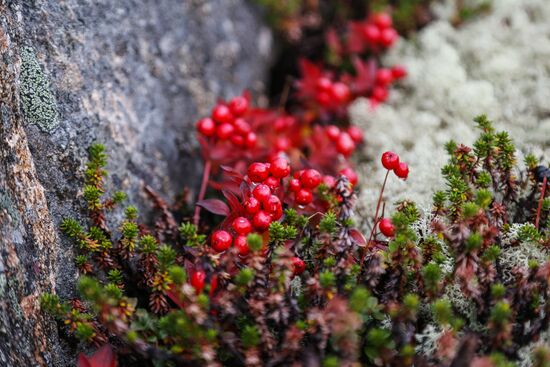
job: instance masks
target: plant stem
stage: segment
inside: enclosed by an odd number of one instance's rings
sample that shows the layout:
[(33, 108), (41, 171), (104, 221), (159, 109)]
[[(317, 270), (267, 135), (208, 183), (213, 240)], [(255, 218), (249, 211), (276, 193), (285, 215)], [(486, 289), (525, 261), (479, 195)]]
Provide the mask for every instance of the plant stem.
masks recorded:
[[(203, 173), (201, 185), (199, 193), (197, 200), (197, 202), (199, 202), (203, 200), (206, 192), (207, 185), (208, 183), (212, 165), (210, 160), (206, 160)], [(195, 206), (194, 217), (194, 225), (198, 227), (200, 220), (200, 215), (201, 207), (198, 205)]]
[(370, 243), (373, 237), (377, 224), (379, 221), (378, 215), (380, 207), (382, 200), (383, 194), (390, 170), (387, 170), (379, 195), (376, 209), (374, 219), (374, 223), (370, 233), (366, 248), (363, 250), (363, 253), (361, 259), (360, 265), (362, 270), (364, 259), (366, 255), (366, 250), (370, 245)]
[(542, 185), (541, 194), (538, 205), (535, 226), (538, 231), (539, 227), (540, 214), (543, 202), (545, 196), (545, 192), (547, 184), (547, 178), (546, 175), (543, 179)]

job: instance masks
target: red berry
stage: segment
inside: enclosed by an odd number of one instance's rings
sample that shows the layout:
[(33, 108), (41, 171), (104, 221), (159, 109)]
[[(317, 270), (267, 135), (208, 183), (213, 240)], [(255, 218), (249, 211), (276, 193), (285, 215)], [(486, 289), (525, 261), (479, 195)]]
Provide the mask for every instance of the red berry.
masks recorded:
[(390, 218), (384, 218), (380, 220), (379, 224), (379, 228), (382, 233), (383, 234), (387, 237), (393, 237), (395, 233), (395, 227), (392, 222)]
[(215, 251), (220, 252), (227, 250), (231, 245), (232, 243), (232, 237), (227, 231), (223, 230), (218, 230), (212, 234), (211, 242), (211, 246)]
[(247, 214), (252, 215), (256, 214), (260, 209), (261, 203), (254, 197), (250, 197), (245, 201), (244, 206), (245, 210)]
[(372, 18), (373, 23), (378, 27), (382, 29), (391, 27), (392, 25), (392, 19), (390, 15), (386, 13), (376, 13)]
[(332, 96), (339, 102), (342, 103), (348, 101), (351, 95), (351, 93), (349, 87), (345, 84), (341, 82), (337, 82), (332, 85), (331, 92)]
[(247, 237), (242, 235), (235, 237), (234, 247), (235, 246), (240, 256), (246, 256), (249, 254), (250, 250), (249, 246), (247, 242)]
[(376, 71), (376, 76), (375, 78), (377, 83), (383, 86), (385, 86), (391, 83), (393, 79), (393, 75), (391, 69), (381, 68)]
[(350, 135), (346, 132), (344, 132), (340, 134), (336, 143), (336, 148), (338, 152), (347, 157), (348, 156), (353, 152), (355, 148), (355, 144), (353, 140)]
[(355, 126), (350, 126), (347, 131), (350, 136), (355, 143), (359, 143), (363, 141), (363, 133), (361, 129), (359, 127)]
[(328, 138), (332, 141), (336, 141), (338, 138), (340, 134), (340, 130), (337, 126), (333, 125), (330, 125), (325, 128), (325, 132)]
[(243, 217), (238, 217), (233, 220), (232, 225), (233, 228), (238, 235), (245, 235), (251, 232), (252, 228), (252, 226), (250, 222), (247, 218)]
[(233, 124), (237, 133), (246, 136), (251, 130), (251, 128), (247, 121), (241, 118), (237, 118), (234, 122)]
[(283, 207), (282, 206), (280, 199), (276, 196), (275, 195), (271, 195), (264, 203), (264, 209), (271, 214), (277, 212), (279, 208)]
[(234, 116), (241, 116), (247, 111), (249, 104), (248, 100), (244, 97), (242, 96), (238, 96), (234, 98), (229, 102), (229, 108), (231, 112)]
[(267, 185), (263, 184), (259, 184), (254, 188), (252, 192), (253, 196), (257, 199), (262, 203), (264, 203), (271, 195), (271, 190)]
[(244, 140), (243, 136), (239, 135), (231, 135), (230, 139), (233, 144), (238, 147), (242, 147), (244, 144)]
[(197, 123), (196, 127), (198, 132), (204, 135), (209, 137), (214, 135), (216, 131), (216, 126), (214, 121), (210, 118), (204, 118), (200, 120)]
[(394, 172), (398, 177), (403, 179), (406, 180), (408, 176), (409, 172), (409, 169), (407, 164), (403, 162), (400, 162), (398, 166), (395, 169), (394, 167)]
[(277, 178), (282, 178), (287, 177), (290, 173), (290, 168), (288, 160), (284, 158), (280, 157), (275, 159), (271, 161), (270, 171), (271, 175)]
[(282, 205), (279, 205), (274, 212), (270, 213), (272, 220), (276, 221), (282, 217), (283, 213)]
[(275, 150), (278, 152), (283, 152), (287, 151), (290, 147), (291, 146), (291, 142), (288, 138), (283, 136), (284, 137), (278, 137), (275, 143)]
[(257, 142), (257, 135), (253, 132), (249, 132), (246, 137), (245, 142), (246, 147), (250, 149), (254, 148), (256, 146)]
[(319, 91), (329, 92), (332, 86), (332, 82), (329, 78), (323, 77), (322, 77), (317, 80), (317, 84), (316, 86)]
[(316, 94), (316, 100), (321, 106), (326, 107), (330, 106), (332, 101), (332, 98), (329, 92), (321, 92)]
[(382, 86), (377, 85), (373, 87), (372, 96), (376, 101), (380, 102), (384, 102), (388, 97), (388, 95), (389, 93), (387, 88)]
[(301, 183), (303, 187), (309, 189), (313, 189), (317, 187), (321, 182), (322, 181), (322, 177), (318, 171), (314, 169), (309, 169), (304, 171), (300, 178)]
[(269, 213), (265, 212), (267, 211), (260, 210), (259, 212), (254, 215), (252, 222), (253, 222), (253, 226), (258, 230), (263, 232), (264, 231), (268, 229), (271, 223), (272, 219)]
[(199, 294), (202, 290), (204, 288), (204, 284), (206, 276), (205, 272), (201, 270), (195, 270), (192, 274), (190, 281), (190, 284), (194, 287), (197, 294)]
[(298, 275), (302, 274), (305, 270), (306, 266), (304, 261), (298, 257), (293, 257), (292, 259), (293, 271), (294, 275)]
[(336, 181), (334, 177), (329, 175), (325, 175), (323, 178), (323, 182), (328, 188), (332, 188), (335, 186), (336, 182)]
[(313, 199), (312, 193), (310, 190), (306, 189), (300, 189), (295, 195), (295, 199), (298, 204), (303, 206), (307, 205), (311, 203)]
[(226, 105), (220, 104), (216, 106), (215, 106), (212, 112), (212, 117), (216, 122), (221, 123), (230, 123), (233, 121), (233, 117), (230, 110)]
[(217, 137), (221, 140), (225, 140), (229, 138), (233, 134), (234, 130), (234, 126), (229, 123), (223, 123), (217, 127), (216, 132)]
[(289, 183), (289, 191), (294, 192), (296, 192), (301, 189), (301, 184), (299, 179), (294, 179), (296, 178), (292, 179), (291, 179)]
[(280, 183), (280, 181), (281, 180), (271, 176), (267, 178), (263, 183), (269, 187), (272, 191), (279, 187)]
[(343, 169), (338, 173), (341, 175), (347, 177), (350, 182), (353, 186), (357, 184), (358, 180), (358, 177), (355, 171), (352, 169), (348, 167)]
[(388, 170), (393, 170), (397, 168), (399, 164), (399, 156), (393, 152), (389, 151), (387, 151), (382, 154), (381, 161), (383, 166)]
[(394, 79), (400, 79), (404, 78), (407, 74), (407, 70), (403, 66), (399, 65), (395, 65), (397, 66), (392, 67), (391, 71)]
[(366, 41), (371, 44), (376, 44), (379, 42), (381, 34), (380, 30), (374, 25), (370, 24), (368, 24), (363, 27), (363, 36)]
[(383, 46), (388, 47), (390, 46), (397, 40), (398, 36), (397, 32), (392, 28), (388, 28), (381, 31), (380, 42)]
[(257, 162), (253, 162), (255, 163), (250, 164), (248, 168), (248, 175), (252, 182), (263, 182), (269, 175), (269, 171), (267, 165), (263, 163)]

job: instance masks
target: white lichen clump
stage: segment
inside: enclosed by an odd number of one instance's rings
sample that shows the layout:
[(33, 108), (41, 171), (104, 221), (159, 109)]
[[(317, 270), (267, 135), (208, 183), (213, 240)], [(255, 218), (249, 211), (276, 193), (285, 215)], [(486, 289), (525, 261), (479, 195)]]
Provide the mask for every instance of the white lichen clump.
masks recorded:
[[(470, 145), (478, 134), (471, 119), (480, 114), (486, 114), (494, 121), (497, 129), (509, 131), (517, 147), (525, 152), (533, 152), (537, 157), (550, 155), (550, 39), (546, 35), (550, 34), (550, 2), (546, 0), (493, 0), (491, 12), (455, 29), (447, 20), (436, 21), (424, 29), (414, 38), (408, 41), (401, 41), (387, 57), (386, 65), (403, 64), (410, 74), (402, 84), (403, 88), (392, 90), (389, 102), (372, 111), (366, 100), (358, 100), (350, 109), (353, 121), (364, 128), (366, 142), (363, 154), (374, 161), (358, 168), (363, 184), (358, 210), (359, 218), (373, 217), (379, 189), (385, 173), (379, 162), (380, 155), (387, 150), (396, 151), (410, 166), (410, 175), (406, 183), (391, 176), (384, 195), (389, 204), (408, 197), (423, 205), (429, 205), (434, 191), (443, 187), (440, 171), (447, 158), (443, 145), (451, 139)], [(438, 13), (444, 14), (444, 7), (439, 6)]]

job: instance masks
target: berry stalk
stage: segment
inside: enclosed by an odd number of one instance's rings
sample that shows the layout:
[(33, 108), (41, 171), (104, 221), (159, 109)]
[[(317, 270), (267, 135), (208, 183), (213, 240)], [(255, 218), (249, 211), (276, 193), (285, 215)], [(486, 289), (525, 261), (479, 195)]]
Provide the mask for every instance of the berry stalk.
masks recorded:
[[(197, 203), (203, 200), (205, 195), (207, 186), (209, 179), (212, 165), (211, 160), (206, 160), (205, 163), (199, 194), (197, 199)], [(195, 208), (193, 220), (194, 225), (198, 227), (200, 219), (200, 215), (201, 207), (198, 205), (196, 205)]]

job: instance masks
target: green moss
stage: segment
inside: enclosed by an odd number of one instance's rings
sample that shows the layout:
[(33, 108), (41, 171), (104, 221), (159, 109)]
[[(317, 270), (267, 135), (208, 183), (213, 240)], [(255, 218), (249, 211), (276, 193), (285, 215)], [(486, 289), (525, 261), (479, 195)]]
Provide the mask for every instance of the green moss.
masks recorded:
[(40, 65), (32, 48), (28, 47), (24, 47), (21, 52), (22, 63), (20, 77), (21, 82), (20, 87), (20, 94), (23, 106), (24, 114), (28, 122), (36, 125), (44, 131), (52, 131), (59, 123), (59, 116), (57, 104), (54, 94), (51, 92), (49, 82)]

